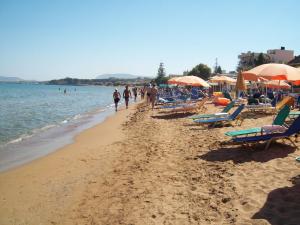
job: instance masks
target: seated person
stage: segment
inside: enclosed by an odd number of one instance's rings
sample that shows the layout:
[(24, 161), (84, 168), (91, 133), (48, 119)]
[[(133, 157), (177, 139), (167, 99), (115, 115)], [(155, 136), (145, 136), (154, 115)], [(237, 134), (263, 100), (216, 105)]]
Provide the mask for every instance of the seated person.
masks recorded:
[(258, 105), (259, 104), (259, 100), (256, 98), (248, 98), (248, 105)]
[(256, 99), (260, 98), (261, 94), (259, 91), (260, 90), (255, 90), (257, 91), (253, 94), (253, 98)]
[(273, 91), (269, 90), (268, 89), (267, 96), (268, 98), (272, 100), (274, 99), (274, 96)]

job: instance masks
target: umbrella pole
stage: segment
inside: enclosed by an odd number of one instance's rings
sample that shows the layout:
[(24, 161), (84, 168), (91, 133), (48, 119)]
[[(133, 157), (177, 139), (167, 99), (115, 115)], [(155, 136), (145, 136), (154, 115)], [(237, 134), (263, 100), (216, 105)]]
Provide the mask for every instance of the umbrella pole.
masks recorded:
[(265, 98), (265, 102), (266, 104), (267, 94), (267, 89), (268, 89), (266, 84), (266, 89)]

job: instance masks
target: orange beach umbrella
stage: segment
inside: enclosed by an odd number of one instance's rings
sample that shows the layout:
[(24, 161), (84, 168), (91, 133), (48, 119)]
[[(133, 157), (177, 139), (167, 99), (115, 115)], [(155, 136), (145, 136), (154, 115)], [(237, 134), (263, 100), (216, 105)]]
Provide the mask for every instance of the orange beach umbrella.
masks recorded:
[(207, 82), (200, 78), (196, 76), (181, 76), (183, 77), (178, 77), (172, 78), (169, 80), (168, 81), (169, 84), (186, 85), (192, 86), (196, 86), (209, 87), (210, 86)]
[(262, 86), (264, 86), (268, 88), (284, 89), (289, 89), (292, 87), (289, 84), (284, 81), (280, 82), (274, 80), (271, 80), (267, 81), (263, 83), (262, 82)]
[(283, 64), (269, 63), (271, 64), (264, 64), (256, 67), (250, 70), (243, 72), (242, 73), (245, 80), (250, 80), (257, 81), (259, 76), (265, 78), (269, 80), (281, 80), (296, 81), (300, 80), (300, 70), (297, 69), (293, 67)]
[(231, 78), (227, 76), (221, 75), (215, 75), (217, 76), (213, 76), (210, 80), (210, 82), (215, 83), (235, 83), (236, 81), (236, 79)]

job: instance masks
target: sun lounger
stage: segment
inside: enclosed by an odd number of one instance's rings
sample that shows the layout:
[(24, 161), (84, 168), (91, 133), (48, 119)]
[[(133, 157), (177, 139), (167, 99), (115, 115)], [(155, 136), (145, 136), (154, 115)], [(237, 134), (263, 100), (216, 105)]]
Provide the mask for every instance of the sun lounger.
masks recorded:
[(266, 142), (265, 150), (268, 149), (272, 141), (279, 139), (287, 139), (296, 147), (297, 147), (293, 141), (291, 139), (292, 136), (297, 135), (300, 131), (300, 117), (297, 117), (287, 130), (285, 132), (279, 133), (266, 134), (254, 136), (240, 137), (233, 138), (228, 144), (245, 144), (262, 142)]
[(188, 104), (186, 105), (181, 107), (175, 108), (169, 111), (171, 113), (186, 112), (197, 111), (197, 112), (201, 111), (204, 107), (204, 105), (207, 100), (207, 98), (205, 98), (200, 101), (194, 104)]
[(194, 120), (194, 122), (202, 124), (211, 124), (213, 128), (216, 124), (220, 123), (229, 122), (236, 120), (239, 115), (244, 108), (245, 105), (243, 104), (239, 106), (232, 114), (225, 117), (214, 118), (202, 120), (201, 119), (197, 120)]
[(290, 96), (287, 96), (285, 97), (280, 101), (276, 104), (275, 108), (277, 109), (275, 110), (279, 110), (281, 109), (286, 105), (293, 106), (294, 104), (294, 98)]
[[(271, 126), (273, 126), (273, 128), (272, 127), (268, 129), (279, 129), (280, 128), (274, 126), (283, 126), (286, 118), (288, 117), (290, 111), (290, 107), (286, 105), (279, 111), (279, 112), (275, 118)], [(265, 126), (266, 127), (259, 127), (242, 130), (236, 131), (230, 131), (225, 133), (225, 135), (232, 137), (243, 136), (251, 134), (262, 133), (262, 131), (267, 129), (269, 128)]]
[(249, 111), (256, 112), (260, 111), (267, 112), (271, 112), (275, 113), (280, 110), (286, 105), (290, 105), (291, 106), (293, 99), (293, 97), (289, 96), (287, 96), (282, 99), (282, 100), (277, 103), (275, 107), (274, 107), (269, 103), (260, 103), (257, 105), (247, 105), (246, 107)]
[(230, 102), (220, 113), (208, 114), (203, 114), (195, 115), (188, 118), (195, 119), (209, 118), (214, 117), (223, 117), (227, 116), (230, 109), (233, 108), (234, 104), (234, 101)]
[(294, 118), (298, 117), (300, 115), (300, 111), (292, 111), (289, 113), (289, 117)]
[(256, 105), (249, 105), (245, 106), (245, 108), (252, 112), (262, 112), (273, 111), (276, 109), (269, 103), (260, 103)]

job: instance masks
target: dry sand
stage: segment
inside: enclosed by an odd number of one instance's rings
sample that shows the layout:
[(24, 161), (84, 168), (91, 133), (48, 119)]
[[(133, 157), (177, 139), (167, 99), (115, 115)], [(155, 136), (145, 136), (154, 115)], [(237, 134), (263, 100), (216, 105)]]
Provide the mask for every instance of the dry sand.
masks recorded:
[[(201, 127), (187, 119), (187, 114), (166, 114), (157, 109), (153, 111), (141, 103), (136, 109), (123, 110), (99, 125), (83, 132), (76, 139), (74, 143), (50, 155), (19, 168), (0, 174), (0, 224), (104, 224), (133, 224), (137, 225), (150, 224), (182, 225), (189, 224), (270, 224), (275, 225), (300, 224), (300, 164), (295, 161), (295, 156), (300, 155), (300, 151), (287, 144), (273, 144), (269, 150), (264, 151), (262, 144), (250, 149), (234, 146), (221, 147), (219, 142), (228, 139), (223, 135), (226, 131), (258, 126), (272, 122), (272, 116), (250, 115), (240, 127), (228, 127), (209, 129)], [(221, 111), (208, 103), (206, 112)]]

